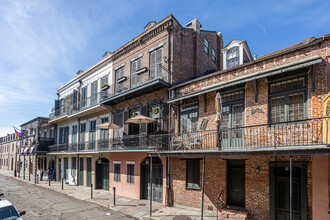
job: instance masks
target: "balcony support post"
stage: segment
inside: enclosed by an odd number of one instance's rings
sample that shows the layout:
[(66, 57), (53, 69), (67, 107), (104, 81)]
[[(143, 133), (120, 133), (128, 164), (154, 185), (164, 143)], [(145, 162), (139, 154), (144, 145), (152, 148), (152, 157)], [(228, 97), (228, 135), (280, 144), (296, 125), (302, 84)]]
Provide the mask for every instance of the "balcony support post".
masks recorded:
[(150, 218), (152, 215), (152, 191), (153, 187), (152, 186), (153, 180), (152, 175), (153, 177), (152, 173), (153, 175), (152, 170), (153, 172), (152, 168), (153, 164), (152, 161), (152, 157), (150, 157), (150, 194), (149, 192), (150, 198)]

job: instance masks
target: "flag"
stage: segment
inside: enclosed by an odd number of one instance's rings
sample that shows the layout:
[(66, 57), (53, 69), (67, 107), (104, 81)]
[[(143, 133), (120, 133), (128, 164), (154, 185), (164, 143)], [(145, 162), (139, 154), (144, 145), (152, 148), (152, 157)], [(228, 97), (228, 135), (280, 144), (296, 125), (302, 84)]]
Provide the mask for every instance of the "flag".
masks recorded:
[(17, 141), (18, 142), (20, 137), (20, 133), (14, 128)]

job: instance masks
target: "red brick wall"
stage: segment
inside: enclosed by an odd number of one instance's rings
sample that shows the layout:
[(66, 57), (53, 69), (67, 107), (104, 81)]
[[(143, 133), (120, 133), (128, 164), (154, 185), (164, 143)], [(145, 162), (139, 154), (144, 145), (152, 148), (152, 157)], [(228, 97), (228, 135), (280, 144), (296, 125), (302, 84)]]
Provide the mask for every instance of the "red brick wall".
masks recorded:
[[(256, 64), (245, 67), (231, 72), (227, 72), (213, 76), (207, 79), (203, 79), (178, 88), (175, 90), (178, 95), (191, 93), (199, 91), (203, 89), (203, 87), (210, 86), (214, 83), (225, 80), (234, 78), (238, 76), (283, 64), (298, 59), (317, 54), (325, 57), (325, 49), (322, 43), (321, 48), (317, 45), (310, 47), (298, 52), (286, 55)], [(268, 99), (268, 83), (266, 78), (257, 79), (257, 102), (255, 102), (255, 95), (253, 81), (247, 82), (245, 86), (245, 108), (244, 117), (246, 126), (262, 124), (268, 123), (269, 114)], [(326, 62), (322, 62), (315, 65), (315, 86), (316, 90), (312, 92), (312, 78), (311, 73), (307, 73), (308, 79), (308, 118), (312, 118), (321, 117), (323, 114), (323, 99), (327, 93), (327, 71)], [(199, 100), (199, 125), (203, 118), (208, 118), (209, 120), (206, 130), (212, 130), (216, 129), (216, 125), (214, 121), (216, 113), (215, 110), (215, 98), (216, 92), (211, 92), (207, 94), (206, 112), (204, 112), (204, 99), (202, 96), (198, 96)], [(175, 126), (175, 132), (178, 132), (179, 108), (177, 108), (177, 117), (173, 118)]]
[[(262, 156), (258, 157), (233, 158), (236, 159), (246, 159), (245, 170), (245, 209), (247, 210), (249, 219), (270, 219), (270, 213), (269, 180), (269, 162), (275, 161), (275, 157), (267, 157)], [(208, 209), (212, 208), (216, 212), (216, 204), (219, 193), (223, 190), (225, 191), (225, 202), (226, 200), (226, 185), (227, 179), (226, 164), (226, 160), (231, 158), (210, 157), (206, 157), (205, 176), (205, 185), (204, 208)], [(171, 158), (171, 184), (173, 196), (173, 201), (175, 206), (186, 206), (200, 208), (202, 195), (201, 191), (195, 190), (189, 190), (185, 188), (186, 184), (186, 161), (181, 158)], [(307, 182), (308, 186), (307, 190), (308, 198), (308, 219), (312, 219), (312, 177), (311, 156), (294, 156), (293, 161), (305, 161), (307, 165)], [(277, 161), (289, 161), (289, 156), (277, 157)], [(202, 159), (200, 162), (200, 187), (202, 183)], [(256, 172), (256, 167), (260, 167), (260, 173)]]

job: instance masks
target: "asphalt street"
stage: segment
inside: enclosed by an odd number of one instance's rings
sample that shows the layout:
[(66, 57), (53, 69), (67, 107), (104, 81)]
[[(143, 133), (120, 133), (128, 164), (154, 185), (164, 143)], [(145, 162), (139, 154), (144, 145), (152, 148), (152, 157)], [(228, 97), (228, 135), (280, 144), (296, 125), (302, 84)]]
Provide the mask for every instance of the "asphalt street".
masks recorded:
[(0, 175), (0, 192), (5, 194), (1, 199), (6, 199), (13, 203), (18, 211), (26, 211), (26, 215), (22, 216), (23, 219), (31, 219), (35, 220), (44, 219), (64, 219), (73, 220), (77, 219), (82, 220), (91, 219), (95, 220), (102, 219), (135, 219), (131, 217), (99, 205), (78, 200), (48, 189), (43, 188), (8, 177)]

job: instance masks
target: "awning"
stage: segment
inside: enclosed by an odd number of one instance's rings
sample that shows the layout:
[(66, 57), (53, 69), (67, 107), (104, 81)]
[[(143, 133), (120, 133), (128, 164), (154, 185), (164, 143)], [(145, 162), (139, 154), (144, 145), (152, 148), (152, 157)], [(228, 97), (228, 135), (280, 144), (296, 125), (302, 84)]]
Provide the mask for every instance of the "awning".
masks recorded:
[(313, 65), (322, 62), (322, 58), (318, 55), (308, 57), (291, 63), (279, 66), (265, 70), (260, 71), (245, 75), (221, 82), (211, 86), (208, 88), (201, 91), (172, 99), (168, 101), (168, 103), (172, 103), (177, 102), (181, 100), (187, 99), (215, 91), (225, 88), (233, 86), (262, 78), (263, 78), (279, 74), (290, 71), (295, 70)]
[(34, 151), (36, 147), (37, 146), (31, 146), (29, 150), (30, 155), (31, 154), (35, 152)]

